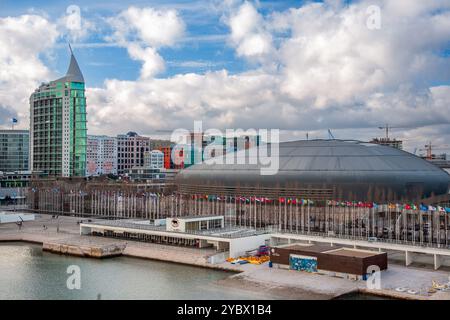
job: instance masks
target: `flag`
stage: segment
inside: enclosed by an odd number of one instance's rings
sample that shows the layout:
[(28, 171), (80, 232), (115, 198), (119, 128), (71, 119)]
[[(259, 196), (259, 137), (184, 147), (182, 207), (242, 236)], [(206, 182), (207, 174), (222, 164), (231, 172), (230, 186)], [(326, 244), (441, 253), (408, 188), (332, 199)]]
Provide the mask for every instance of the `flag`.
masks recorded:
[(428, 211), (428, 207), (422, 204), (420, 206), (420, 210), (426, 212)]
[(434, 207), (430, 205), (428, 208), (429, 211), (436, 211), (437, 210), (436, 207)]
[(438, 206), (438, 211), (441, 212), (445, 213), (446, 212), (445, 208), (444, 208), (440, 206)]
[(445, 207), (445, 209), (446, 213), (450, 213), (450, 208), (449, 207)]
[(12, 123), (18, 123), (18, 120), (16, 118), (12, 118)]

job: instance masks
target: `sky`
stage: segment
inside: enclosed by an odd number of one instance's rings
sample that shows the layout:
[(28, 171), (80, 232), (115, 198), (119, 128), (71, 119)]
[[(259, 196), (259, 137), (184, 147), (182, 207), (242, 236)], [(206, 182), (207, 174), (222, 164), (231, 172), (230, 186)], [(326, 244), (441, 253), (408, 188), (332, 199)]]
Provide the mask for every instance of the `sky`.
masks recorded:
[(144, 135), (161, 137), (178, 128), (192, 129), (195, 121), (202, 120), (203, 128), (232, 129), (280, 129), (282, 140), (305, 139), (307, 132), (310, 138), (327, 139), (329, 128), (335, 138), (365, 140), (385, 135), (379, 126), (392, 125), (391, 136), (404, 140), (405, 149), (420, 154), (426, 143), (433, 142), (436, 153), (450, 152), (450, 0), (292, 1), (203, 1), (112, 1), (0, 0), (0, 128), (9, 128), (13, 116), (19, 120), (16, 128), (29, 128), (29, 96), (40, 83), (56, 79), (65, 73), (69, 62), (68, 42), (72, 45), (86, 82), (87, 91), (88, 133), (112, 135), (134, 131)]

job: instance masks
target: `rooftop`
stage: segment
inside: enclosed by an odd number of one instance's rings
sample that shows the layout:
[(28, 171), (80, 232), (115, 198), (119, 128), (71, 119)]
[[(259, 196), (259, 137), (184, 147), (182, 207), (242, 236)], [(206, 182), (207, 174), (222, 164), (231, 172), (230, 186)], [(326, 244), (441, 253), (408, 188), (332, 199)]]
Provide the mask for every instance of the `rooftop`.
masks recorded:
[(156, 231), (161, 232), (170, 233), (174, 235), (184, 235), (182, 234), (196, 235), (213, 237), (217, 238), (232, 239), (240, 238), (258, 235), (267, 233), (267, 231), (262, 230), (258, 230), (247, 228), (235, 226), (229, 226), (224, 228), (216, 229), (212, 229), (200, 231), (188, 231), (184, 232), (168, 231), (166, 230), (166, 226), (156, 226), (153, 224), (142, 224), (135, 220), (98, 220), (88, 223), (83, 223), (85, 224), (108, 227), (108, 226), (113, 227), (125, 228), (129, 229), (140, 230)]
[(374, 252), (366, 250), (361, 250), (344, 248), (340, 248), (340, 249), (333, 250), (325, 252), (326, 254), (342, 256), (350, 257), (365, 258), (371, 257), (375, 255), (381, 254), (381, 252)]
[(220, 218), (224, 218), (224, 216), (212, 215), (190, 215), (186, 216), (176, 217), (171, 217), (169, 218), (183, 220), (200, 219), (207, 219), (214, 218), (218, 219)]

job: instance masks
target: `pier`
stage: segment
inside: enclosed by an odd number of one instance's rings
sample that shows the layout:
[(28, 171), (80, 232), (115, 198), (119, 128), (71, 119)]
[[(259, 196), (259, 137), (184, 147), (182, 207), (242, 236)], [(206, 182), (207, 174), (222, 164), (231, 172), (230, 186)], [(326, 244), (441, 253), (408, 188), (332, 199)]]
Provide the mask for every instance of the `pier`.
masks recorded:
[(127, 245), (123, 243), (102, 243), (102, 241), (92, 241), (89, 239), (83, 238), (74, 238), (49, 241), (43, 243), (42, 247), (44, 251), (48, 251), (53, 253), (95, 258), (105, 258), (118, 256), (122, 255)]

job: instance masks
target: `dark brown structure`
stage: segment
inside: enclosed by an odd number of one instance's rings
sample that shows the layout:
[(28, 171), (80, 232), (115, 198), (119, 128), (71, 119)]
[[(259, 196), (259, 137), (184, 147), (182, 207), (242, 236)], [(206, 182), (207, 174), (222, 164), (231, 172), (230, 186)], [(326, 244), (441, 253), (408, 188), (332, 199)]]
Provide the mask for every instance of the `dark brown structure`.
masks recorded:
[(381, 253), (364, 250), (359, 250), (337, 246), (315, 245), (295, 244), (291, 245), (275, 247), (270, 248), (270, 261), (276, 264), (290, 266), (290, 255), (298, 255), (317, 258), (317, 269), (330, 272), (334, 272), (353, 275), (363, 276), (368, 273), (368, 268), (373, 265), (377, 266), (382, 270), (387, 270), (387, 253)]

